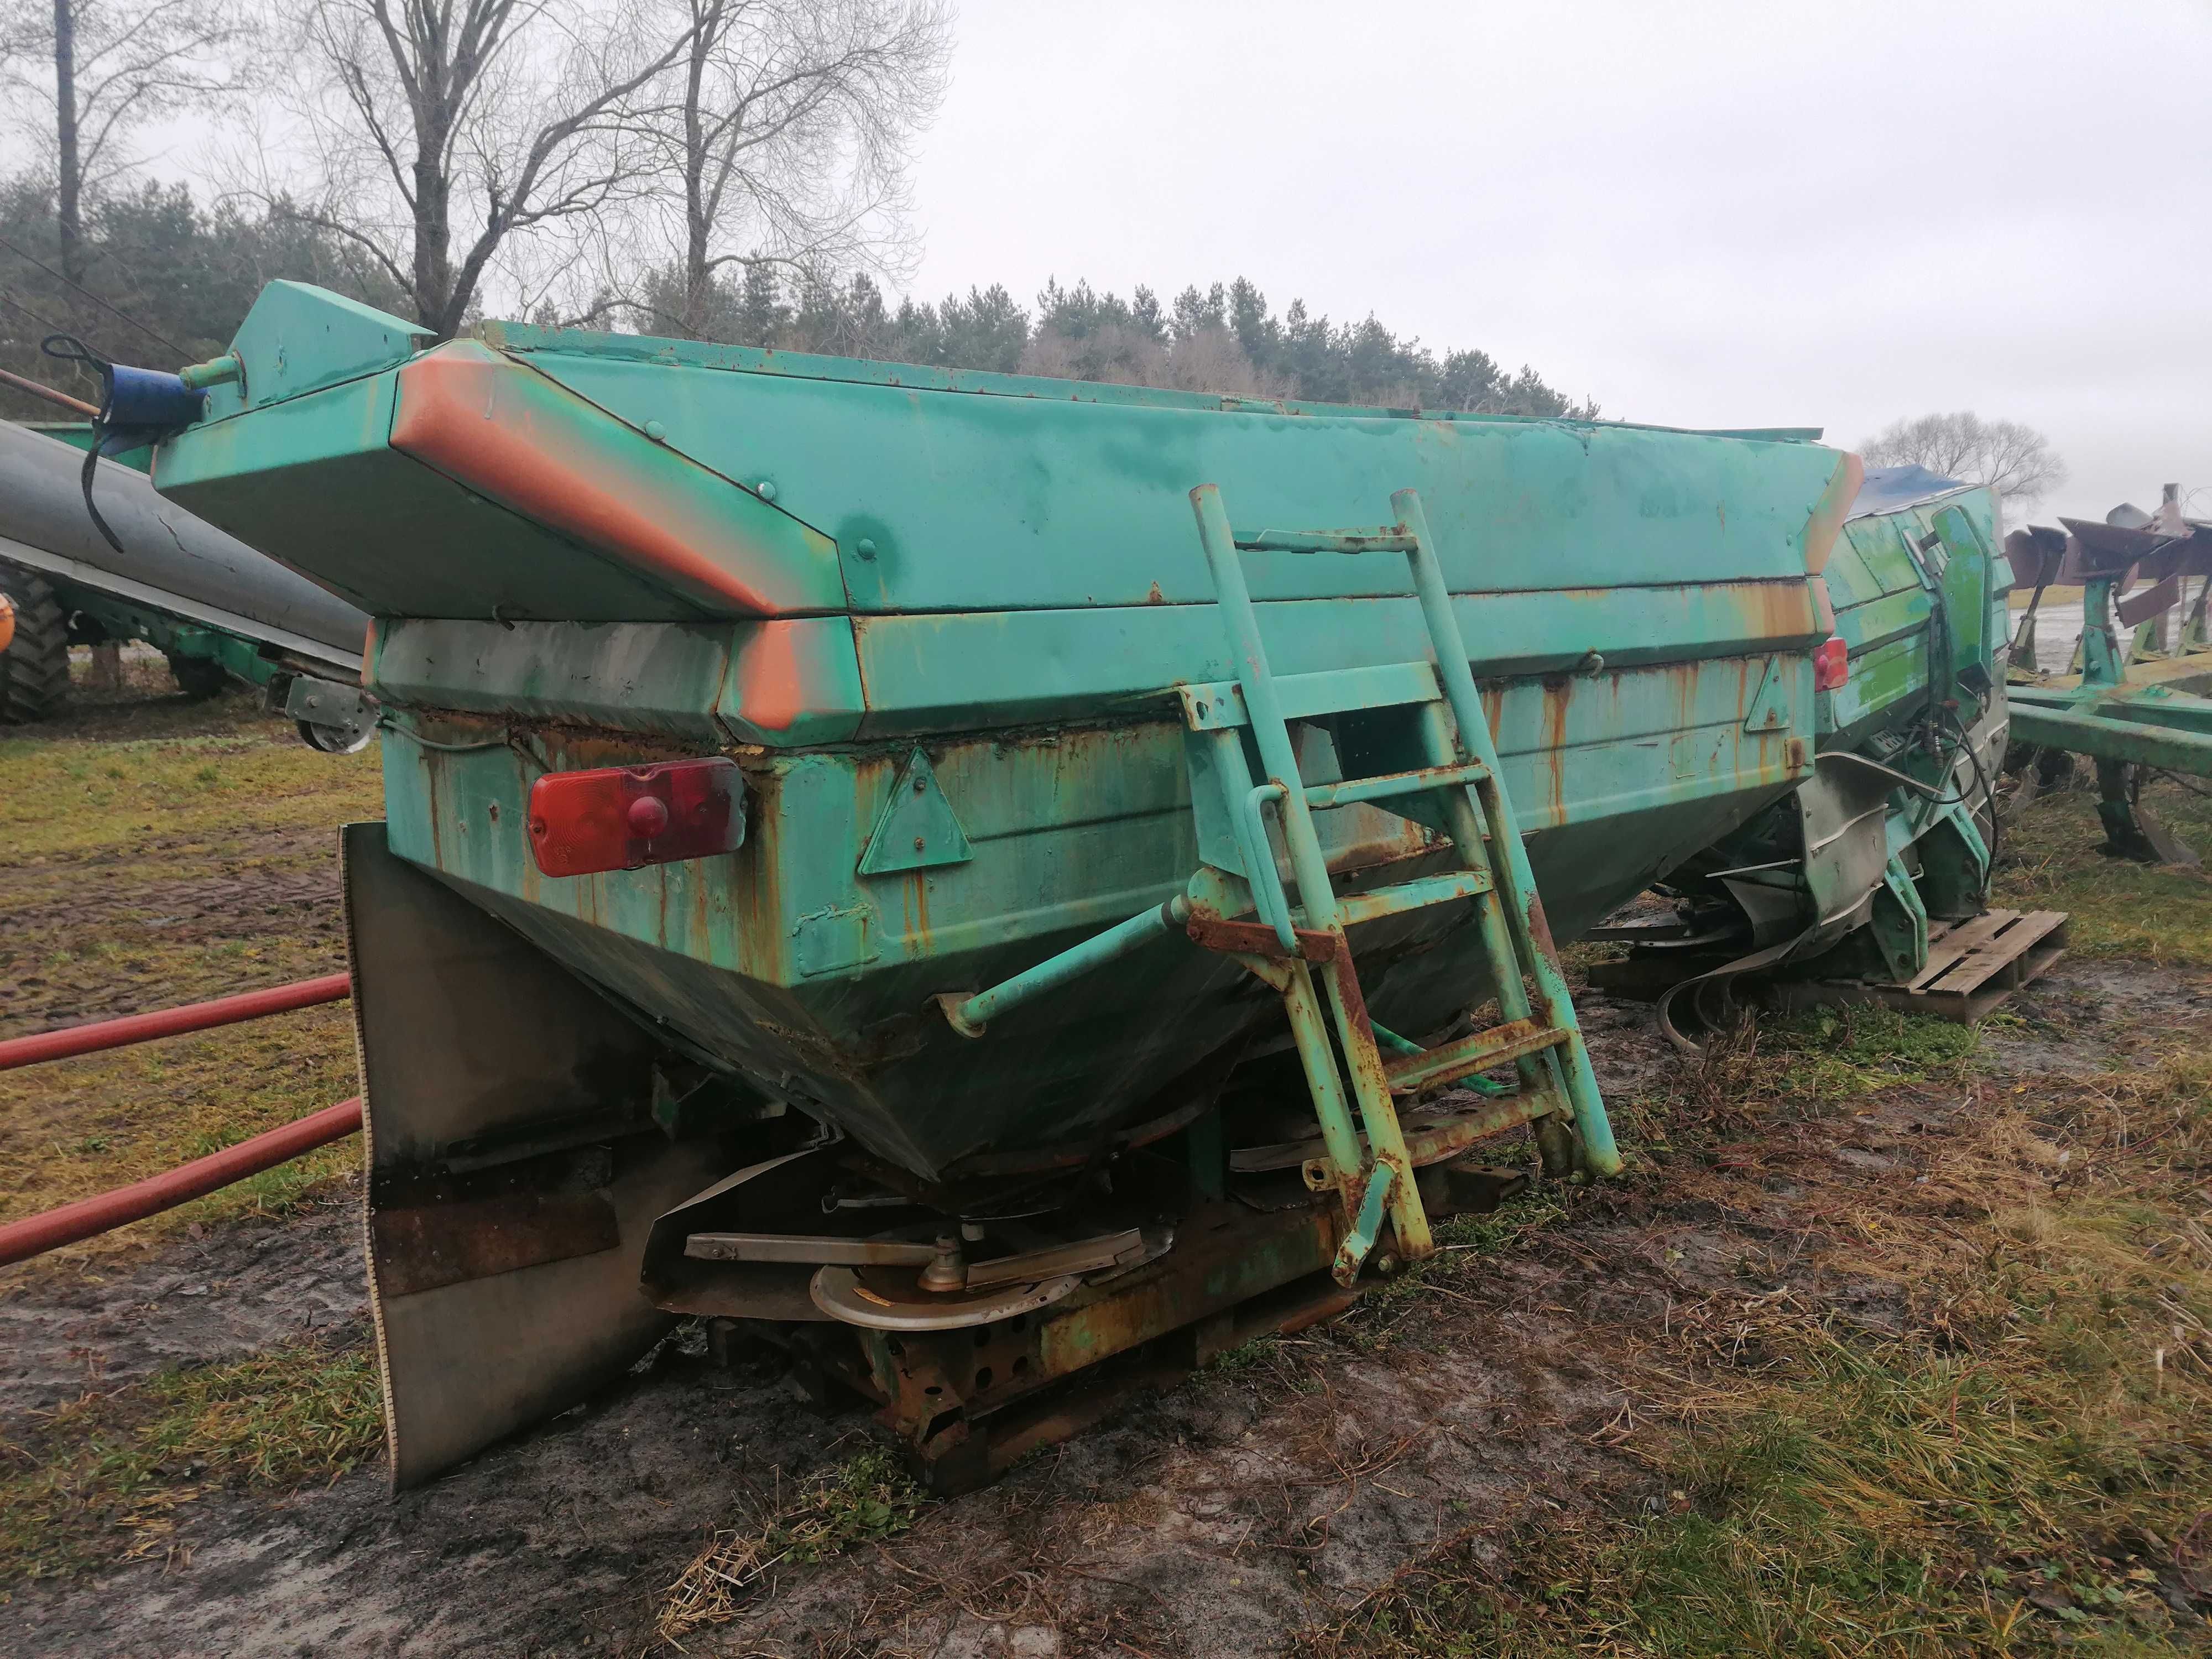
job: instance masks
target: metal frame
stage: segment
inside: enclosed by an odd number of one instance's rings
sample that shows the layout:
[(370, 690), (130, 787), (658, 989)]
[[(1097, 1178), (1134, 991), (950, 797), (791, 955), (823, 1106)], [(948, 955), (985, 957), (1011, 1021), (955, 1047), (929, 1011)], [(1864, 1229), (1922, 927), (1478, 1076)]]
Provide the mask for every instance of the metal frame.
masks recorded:
[[(1213, 775), (1230, 797), (1255, 907), (1281, 950), (1239, 956), (1282, 994), (1328, 1152), (1352, 1219), (1334, 1267), (1340, 1282), (1349, 1283), (1371, 1249), (1386, 1210), (1403, 1256), (1419, 1260), (1435, 1249), (1393, 1097), (1394, 1078), (1443, 1081), (1512, 1059), (1523, 1063), (1523, 1090), (1568, 1103), (1589, 1169), (1612, 1174), (1621, 1166), (1509, 797), (1498, 781), (1498, 758), (1418, 492), (1402, 489), (1390, 497), (1396, 521), (1376, 530), (1234, 532), (1215, 485), (1194, 489), (1190, 497), (1235, 663), (1245, 714), (1267, 777), (1254, 783), (1237, 732), (1214, 729), (1196, 738), (1212, 746)], [(1314, 810), (1425, 793), (1438, 803), (1462, 863), (1481, 879), (1469, 889), (1365, 895), (1376, 915), (1467, 896), (1474, 906), (1506, 1025), (1430, 1054), (1385, 1064), (1366, 1012), (1340, 904), (1312, 818)], [(1425, 767), (1311, 788), (1305, 786), (1239, 556), (1249, 553), (1358, 555), (1395, 551), (1405, 556), (1433, 653), (1431, 668), (1443, 696), (1384, 692), (1346, 676), (1303, 678), (1337, 680), (1340, 695), (1307, 699), (1310, 714), (1398, 708), (1412, 721)], [(1367, 1144), (1362, 1152), (1312, 981), (1315, 962), (1324, 967), (1329, 1012)], [(1260, 813), (1274, 804), (1300, 901), (1294, 918)]]

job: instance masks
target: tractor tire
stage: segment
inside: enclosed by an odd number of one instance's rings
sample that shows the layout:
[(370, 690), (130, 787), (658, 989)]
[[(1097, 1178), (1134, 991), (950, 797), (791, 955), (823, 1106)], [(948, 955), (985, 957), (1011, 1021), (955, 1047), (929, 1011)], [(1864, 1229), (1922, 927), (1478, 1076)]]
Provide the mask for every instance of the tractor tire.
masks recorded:
[(220, 663), (210, 659), (172, 653), (167, 659), (171, 674), (182, 692), (194, 702), (204, 701), (220, 695), (230, 684), (230, 676)]
[(7, 650), (0, 653), (0, 726), (29, 724), (56, 714), (66, 701), (70, 683), (68, 618), (49, 584), (38, 575), (13, 564), (0, 562), (0, 589), (5, 590), (15, 610), (14, 637)]

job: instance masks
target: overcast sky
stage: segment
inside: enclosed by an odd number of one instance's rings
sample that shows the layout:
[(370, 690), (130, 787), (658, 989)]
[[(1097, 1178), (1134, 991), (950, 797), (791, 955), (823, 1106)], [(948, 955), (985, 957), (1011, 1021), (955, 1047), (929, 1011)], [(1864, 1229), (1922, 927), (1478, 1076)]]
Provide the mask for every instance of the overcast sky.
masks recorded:
[(1608, 416), (1686, 425), (1818, 424), (1848, 445), (1899, 416), (1960, 407), (2030, 422), (2053, 437), (2073, 476), (2037, 515), (2099, 516), (2123, 497), (2150, 507), (2166, 479), (2206, 487), (2196, 510), (2212, 513), (2212, 0), (1821, 5), (1656, 3), (1231, 3), (1224, 0), (1074, 5), (962, 0), (951, 91), (917, 168), (922, 295), (1004, 280), (1026, 304), (1048, 275), (1126, 290), (1249, 276), (1279, 308), (1295, 296), (1339, 319), (1368, 313), (1439, 349), (1474, 345), (1599, 402)]

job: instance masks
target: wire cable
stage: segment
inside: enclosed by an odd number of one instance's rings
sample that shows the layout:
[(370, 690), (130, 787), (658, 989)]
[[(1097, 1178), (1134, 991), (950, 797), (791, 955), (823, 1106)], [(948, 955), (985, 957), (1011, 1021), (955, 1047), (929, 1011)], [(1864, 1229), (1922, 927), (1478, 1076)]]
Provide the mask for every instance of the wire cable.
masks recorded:
[(182, 357), (190, 355), (174, 343), (84, 286), (51, 267), (3, 237), (0, 237), (0, 246), (24, 259), (51, 276), (73, 289), (96, 304)]
[(3, 291), (0, 291), (0, 303), (8, 304), (21, 313), (40, 326), (50, 331), (59, 331), (58, 325)]
[(440, 753), (459, 754), (483, 752), (511, 747), (514, 733), (505, 731), (496, 738), (463, 744), (451, 744), (428, 739), (387, 716), (377, 722), (381, 729), (396, 732), (422, 749)]

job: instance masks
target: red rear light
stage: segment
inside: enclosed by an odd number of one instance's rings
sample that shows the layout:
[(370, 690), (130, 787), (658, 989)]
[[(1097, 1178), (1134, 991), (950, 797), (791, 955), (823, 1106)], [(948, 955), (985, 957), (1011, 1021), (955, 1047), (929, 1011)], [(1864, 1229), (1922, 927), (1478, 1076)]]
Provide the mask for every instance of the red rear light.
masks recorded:
[(643, 766), (546, 774), (532, 783), (529, 801), (528, 830), (533, 859), (543, 875), (567, 877), (690, 860), (732, 851), (743, 844), (745, 825), (743, 783), (738, 767), (727, 758), (712, 757)]
[(1814, 655), (1816, 691), (1830, 692), (1838, 690), (1847, 683), (1849, 673), (1847, 644), (1840, 636), (1828, 638), (1817, 648)]

